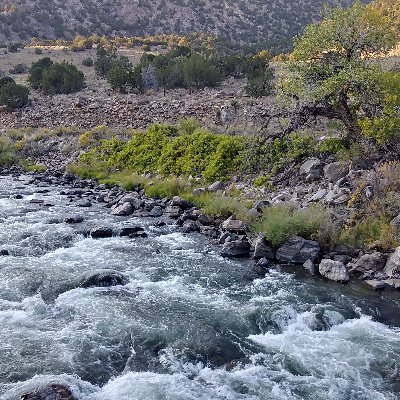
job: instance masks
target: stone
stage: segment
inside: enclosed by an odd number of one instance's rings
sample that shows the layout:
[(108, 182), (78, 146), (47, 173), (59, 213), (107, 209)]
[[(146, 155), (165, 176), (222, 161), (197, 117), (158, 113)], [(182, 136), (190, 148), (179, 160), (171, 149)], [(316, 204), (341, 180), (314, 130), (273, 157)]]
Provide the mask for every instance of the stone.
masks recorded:
[(365, 254), (362, 256), (355, 262), (350, 271), (351, 273), (355, 272), (365, 274), (363, 273), (371, 272), (375, 273), (375, 272), (383, 270), (384, 266), (384, 260), (382, 254), (378, 252), (375, 252), (371, 254)]
[(315, 275), (316, 271), (316, 267), (312, 260), (307, 260), (303, 265), (303, 266), (311, 275)]
[(319, 201), (323, 199), (326, 195), (327, 194), (327, 190), (325, 189), (319, 189), (316, 193), (315, 192), (311, 198), (310, 197), (310, 202)]
[(400, 279), (387, 279), (383, 281), (391, 288), (397, 290), (400, 289)]
[(192, 195), (199, 196), (207, 191), (207, 189), (205, 188), (195, 188), (192, 193), (194, 194)]
[(383, 272), (390, 278), (400, 278), (400, 247), (398, 247), (395, 251), (389, 258), (384, 268)]
[(322, 166), (321, 160), (317, 158), (312, 158), (304, 162), (300, 167), (300, 175), (306, 176), (307, 181), (312, 181), (320, 178), (321, 174)]
[(335, 162), (325, 166), (323, 169), (325, 178), (331, 183), (335, 183), (346, 176), (348, 172), (348, 164), (344, 164), (339, 162)]
[(179, 207), (184, 210), (190, 208), (190, 206), (189, 202), (185, 200), (178, 196), (174, 196), (170, 203), (171, 208), (172, 207)]
[(112, 208), (111, 214), (115, 216), (127, 216), (131, 215), (134, 211), (134, 209), (131, 203), (129, 202), (125, 202), (125, 203), (114, 206)]
[(222, 257), (231, 258), (248, 257), (250, 254), (251, 245), (250, 244), (247, 240), (237, 240), (235, 241), (226, 241), (222, 248), (221, 255)]
[(175, 219), (179, 218), (183, 213), (183, 210), (178, 206), (168, 206), (165, 210), (165, 214), (169, 217)]
[(338, 282), (349, 282), (349, 275), (347, 270), (344, 264), (338, 261), (327, 259), (323, 259), (319, 265), (319, 271), (322, 276), (330, 280)]
[(130, 239), (141, 238), (147, 238), (148, 236), (148, 234), (143, 230), (139, 230), (141, 231), (138, 231), (128, 235), (128, 236)]
[(257, 261), (256, 266), (262, 269), (265, 269), (269, 267), (269, 260), (265, 258), (262, 258)]
[(275, 257), (275, 253), (272, 248), (268, 243), (264, 235), (259, 235), (255, 242), (254, 247), (255, 248), (254, 253), (254, 258), (257, 259), (265, 258), (266, 259), (274, 259)]
[(128, 279), (120, 273), (112, 271), (104, 271), (97, 273), (86, 278), (81, 282), (81, 287), (85, 288), (96, 287), (110, 287), (114, 286), (123, 285), (127, 283)]
[(68, 224), (75, 224), (80, 223), (84, 221), (84, 217), (81, 215), (72, 215), (64, 218), (64, 222)]
[(197, 219), (199, 223), (203, 225), (204, 226), (209, 226), (213, 225), (214, 221), (214, 219), (210, 216), (206, 214), (199, 214)]
[(29, 393), (21, 396), (21, 400), (77, 400), (77, 399), (69, 388), (63, 385), (59, 384), (51, 384), (44, 387), (34, 392)]
[(3, 249), (1, 250), (0, 251), (0, 256), (9, 256), (10, 254), (8, 250), (7, 249)]
[(400, 232), (400, 215), (398, 215), (398, 216), (394, 218), (390, 221), (390, 225), (392, 226)]
[(152, 208), (150, 212), (150, 217), (157, 218), (157, 217), (161, 217), (163, 214), (163, 210), (161, 206), (156, 206)]
[(367, 280), (363, 282), (367, 283), (366, 284), (376, 291), (381, 290), (387, 289), (389, 285), (384, 281), (376, 280)]
[(83, 199), (85, 200), (81, 200), (76, 203), (77, 206), (83, 208), (88, 208), (92, 206), (92, 204), (89, 200)]
[(113, 234), (112, 229), (106, 226), (96, 226), (90, 230), (90, 234), (92, 238), (108, 238), (112, 237)]
[(334, 188), (327, 193), (323, 201), (327, 204), (334, 204), (336, 205), (345, 203), (349, 201), (350, 197), (350, 193), (349, 189), (345, 188)]
[(219, 181), (216, 181), (207, 188), (208, 191), (213, 192), (220, 191), (225, 189), (225, 184)]
[(270, 206), (270, 202), (267, 200), (260, 200), (255, 202), (253, 208), (257, 210), (257, 212), (261, 213), (266, 208)]
[(128, 236), (132, 234), (134, 234), (138, 232), (144, 231), (144, 228), (140, 227), (141, 226), (138, 226), (134, 227), (125, 227), (120, 230), (119, 235), (119, 236), (123, 237)]
[(231, 232), (233, 233), (242, 234), (246, 232), (247, 228), (246, 224), (243, 221), (234, 219), (233, 217), (230, 217), (221, 224), (221, 229), (225, 231)]
[(312, 262), (316, 262), (320, 255), (321, 250), (318, 242), (310, 240), (307, 240), (301, 237), (297, 236), (293, 236), (286, 241), (278, 250), (276, 254), (276, 257), (278, 261), (296, 264), (304, 264), (307, 260), (311, 260)]
[(188, 221), (185, 221), (182, 227), (182, 231), (185, 233), (200, 232), (200, 228), (199, 224), (195, 221), (191, 220), (186, 220)]

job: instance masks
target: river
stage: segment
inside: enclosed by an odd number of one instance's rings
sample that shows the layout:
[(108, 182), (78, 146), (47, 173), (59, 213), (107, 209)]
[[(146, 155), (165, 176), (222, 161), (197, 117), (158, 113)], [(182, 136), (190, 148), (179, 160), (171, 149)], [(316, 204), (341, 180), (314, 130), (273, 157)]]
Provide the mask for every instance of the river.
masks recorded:
[[(119, 218), (111, 216), (109, 210), (99, 205), (83, 209), (63, 194), (65, 187), (38, 187), (30, 183), (30, 176), (1, 176), (0, 181), (0, 249), (9, 250), (10, 256), (0, 256), (0, 400), (19, 400), (22, 395), (50, 383), (60, 383), (69, 386), (79, 400), (279, 400), (301, 399), (314, 400), (378, 400), (400, 398), (400, 326), (398, 294), (376, 294), (357, 284), (342, 285), (309, 276), (294, 269), (272, 268), (265, 276), (256, 270), (250, 260), (235, 261), (223, 259), (208, 239), (198, 235), (182, 234), (172, 225), (157, 228), (153, 219)], [(116, 237), (95, 240), (85, 235), (86, 229), (99, 224), (111, 226), (116, 230), (125, 226), (144, 226), (149, 238)], [(125, 281), (113, 287), (82, 287), (82, 282), (94, 274), (105, 271), (119, 272)], [(65, 216), (83, 214), (85, 222), (72, 225), (63, 222)], [(30, 203), (32, 199), (43, 199), (48, 205)]]

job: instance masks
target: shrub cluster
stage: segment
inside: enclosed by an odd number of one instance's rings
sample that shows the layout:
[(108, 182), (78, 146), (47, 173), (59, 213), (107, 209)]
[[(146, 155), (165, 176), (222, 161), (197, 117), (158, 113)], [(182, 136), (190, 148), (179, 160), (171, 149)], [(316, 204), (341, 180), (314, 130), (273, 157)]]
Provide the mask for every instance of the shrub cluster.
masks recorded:
[(29, 71), (29, 75), (28, 80), (32, 88), (41, 90), (45, 94), (51, 95), (58, 94), (66, 94), (76, 92), (80, 90), (84, 87), (84, 74), (73, 65), (65, 62), (59, 63), (54, 63), (50, 58), (46, 57), (41, 59), (34, 63), (32, 65)]
[(19, 85), (10, 77), (4, 77), (0, 79), (0, 104), (6, 111), (10, 112), (16, 109), (21, 108), (28, 103), (29, 90), (25, 86)]

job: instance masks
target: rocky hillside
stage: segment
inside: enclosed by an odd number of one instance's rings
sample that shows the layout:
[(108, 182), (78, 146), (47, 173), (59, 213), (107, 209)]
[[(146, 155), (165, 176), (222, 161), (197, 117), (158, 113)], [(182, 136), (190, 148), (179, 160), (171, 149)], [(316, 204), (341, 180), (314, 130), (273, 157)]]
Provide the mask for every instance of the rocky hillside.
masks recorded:
[(260, 0), (169, 0), (155, 0), (150, 2), (146, 0), (116, 0), (112, 2), (101, 0), (96, 1), (92, 0), (0, 0), (0, 42), (24, 40), (34, 37), (59, 38), (66, 38), (81, 34), (85, 35), (91, 33), (129, 35), (146, 35), (160, 33), (188, 33), (201, 31), (221, 36), (234, 42), (283, 44), (288, 43), (288, 39), (296, 34), (309, 22), (319, 17), (324, 4), (339, 5), (337, 4), (349, 5), (353, 0), (272, 0), (268, 1)]

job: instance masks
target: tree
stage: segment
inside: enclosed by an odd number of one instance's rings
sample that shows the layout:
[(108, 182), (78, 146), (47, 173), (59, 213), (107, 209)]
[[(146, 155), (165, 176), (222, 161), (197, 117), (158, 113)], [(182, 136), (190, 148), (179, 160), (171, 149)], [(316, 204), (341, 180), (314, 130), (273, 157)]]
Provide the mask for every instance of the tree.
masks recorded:
[(8, 82), (0, 87), (0, 105), (4, 107), (6, 111), (10, 112), (18, 108), (21, 108), (28, 103), (29, 89), (23, 86), (18, 85), (14, 82)]
[(182, 66), (183, 70), (183, 76), (185, 85), (190, 88), (195, 88), (197, 89), (207, 87), (212, 87), (216, 85), (221, 79), (221, 75), (217, 69), (206, 59), (197, 53), (193, 53), (189, 58), (185, 59)]
[[(286, 103), (290, 103), (296, 114), (287, 128), (286, 133), (296, 129), (312, 115), (322, 115), (341, 120), (347, 131), (345, 141), (348, 145), (361, 137), (362, 131), (359, 121), (364, 118), (371, 119), (382, 116), (385, 108), (399, 100), (391, 87), (387, 85), (388, 73), (384, 71), (375, 63), (369, 62), (368, 57), (374, 54), (384, 54), (396, 44), (396, 36), (389, 20), (378, 11), (357, 2), (349, 8), (326, 8), (324, 20), (319, 23), (309, 25), (301, 36), (294, 41), (293, 61), (289, 63), (287, 72), (280, 82), (279, 90)], [(400, 75), (393, 75), (389, 78), (395, 83), (399, 81)]]
[(42, 84), (42, 80), (44, 71), (51, 67), (53, 65), (53, 61), (48, 57), (45, 57), (32, 64), (31, 69), (30, 67), (28, 81), (32, 88), (35, 89), (40, 89)]
[(106, 78), (108, 82), (111, 86), (113, 90), (125, 91), (124, 90), (124, 88), (127, 83), (129, 78), (129, 74), (127, 70), (123, 67), (120, 65), (114, 65), (107, 73)]
[(274, 75), (273, 69), (270, 67), (269, 62), (271, 58), (270, 54), (266, 51), (262, 51), (254, 56), (248, 58), (243, 64), (243, 69), (245, 74), (247, 78), (247, 83), (245, 89), (246, 93), (251, 96), (256, 98), (270, 95), (272, 91), (273, 87), (273, 83)]
[(44, 71), (41, 84), (41, 90), (44, 92), (42, 93), (51, 95), (56, 94), (66, 94), (76, 92), (83, 88), (84, 84), (84, 74), (80, 71), (73, 65), (64, 62), (62, 63), (57, 63), (53, 65), (49, 68)]

